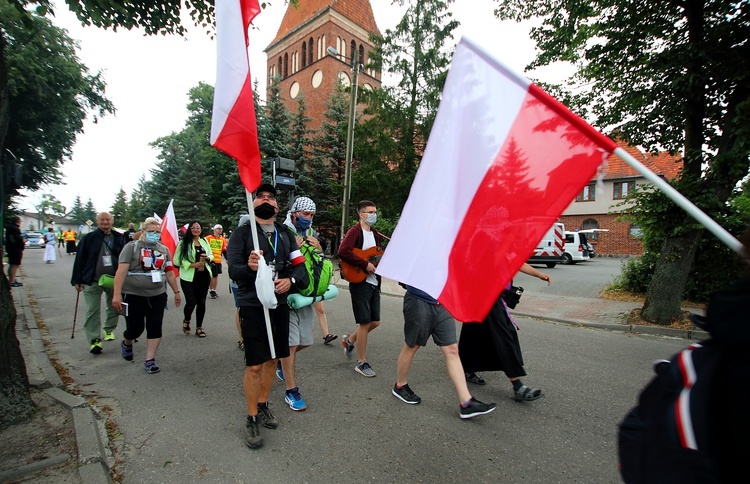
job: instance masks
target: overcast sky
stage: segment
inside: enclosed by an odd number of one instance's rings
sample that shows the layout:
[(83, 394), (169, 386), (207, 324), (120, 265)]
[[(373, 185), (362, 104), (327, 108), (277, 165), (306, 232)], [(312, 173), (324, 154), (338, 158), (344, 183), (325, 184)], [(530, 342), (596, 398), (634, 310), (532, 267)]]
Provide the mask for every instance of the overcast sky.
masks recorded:
[[(107, 87), (107, 95), (114, 103), (118, 113), (100, 119), (98, 123), (87, 122), (74, 147), (72, 160), (63, 166), (64, 185), (45, 187), (24, 197), (20, 204), (22, 209), (31, 210), (44, 193), (52, 193), (68, 209), (79, 194), (84, 205), (90, 197), (97, 211), (108, 210), (121, 187), (129, 196), (143, 173), (149, 178), (149, 172), (157, 162), (156, 151), (148, 145), (157, 139), (183, 129), (187, 114), (187, 91), (202, 81), (213, 85), (215, 81), (216, 46), (213, 40), (200, 29), (191, 27), (187, 38), (172, 36), (145, 37), (142, 32), (119, 30), (115, 32), (82, 26), (59, 0), (53, 23), (68, 30), (70, 37), (80, 42), (79, 58), (92, 72), (103, 71)], [(455, 41), (465, 32), (510, 67), (519, 72), (534, 58), (534, 46), (528, 37), (528, 24), (501, 23), (493, 16), (494, 0), (459, 1), (452, 6), (453, 17), (462, 24), (455, 32)], [(265, 92), (266, 55), (263, 51), (275, 36), (287, 7), (282, 0), (276, 0), (256, 17), (250, 36), (251, 75), (259, 79), (261, 92)], [(390, 0), (371, 0), (375, 18), (381, 32), (394, 27), (403, 14), (404, 8), (392, 5)], [(548, 82), (562, 79), (559, 68), (534, 74)]]

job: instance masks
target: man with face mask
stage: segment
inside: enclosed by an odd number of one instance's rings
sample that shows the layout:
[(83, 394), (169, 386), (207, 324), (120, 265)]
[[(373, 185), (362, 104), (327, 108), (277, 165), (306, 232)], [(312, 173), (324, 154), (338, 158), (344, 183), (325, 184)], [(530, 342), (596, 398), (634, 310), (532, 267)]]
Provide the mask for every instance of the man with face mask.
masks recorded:
[(357, 224), (348, 230), (339, 248), (338, 255), (341, 260), (366, 272), (368, 276), (361, 282), (356, 283), (349, 281), (349, 288), (355, 320), (358, 327), (354, 333), (345, 336), (342, 342), (346, 357), (352, 359), (355, 347), (357, 354), (357, 364), (354, 369), (358, 373), (366, 377), (373, 377), (377, 375), (367, 361), (366, 354), (368, 334), (380, 325), (380, 277), (375, 274), (376, 267), (372, 262), (355, 254), (353, 249), (359, 249), (365, 251), (374, 247), (382, 251), (383, 236), (373, 226), (377, 220), (377, 209), (374, 202), (365, 199), (357, 204), (359, 220)]
[[(276, 189), (270, 184), (261, 184), (256, 191), (253, 204), (259, 247), (254, 247), (252, 236), (252, 224), (247, 224), (237, 227), (229, 241), (227, 249), (227, 260), (230, 278), (238, 283), (237, 298), (246, 365), (243, 384), (247, 407), (247, 419), (245, 425), (246, 444), (251, 448), (260, 448), (263, 444), (258, 424), (270, 429), (276, 429), (279, 422), (269, 410), (268, 397), (273, 380), (278, 358), (289, 357), (289, 309), (286, 300), (292, 286), (305, 287), (309, 281), (304, 266), (304, 260), (293, 234), (285, 225), (274, 222), (279, 208), (276, 201)], [(260, 257), (270, 266), (273, 276), (278, 307), (268, 310), (274, 338), (275, 360), (271, 357), (263, 307), (256, 292), (255, 284)]]

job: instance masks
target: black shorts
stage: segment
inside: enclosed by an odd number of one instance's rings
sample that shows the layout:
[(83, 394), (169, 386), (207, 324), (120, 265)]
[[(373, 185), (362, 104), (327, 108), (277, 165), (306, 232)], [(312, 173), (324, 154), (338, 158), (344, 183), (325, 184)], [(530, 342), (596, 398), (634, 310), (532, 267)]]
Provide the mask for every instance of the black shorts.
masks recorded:
[(351, 283), (349, 285), (352, 306), (356, 324), (363, 324), (370, 323), (374, 321), (380, 321), (380, 288), (367, 282)]
[[(239, 311), (241, 328), (245, 351), (245, 360), (246, 366), (255, 366), (271, 360), (270, 350), (263, 308), (259, 306), (240, 306)], [(283, 304), (274, 309), (270, 309), (269, 313), (276, 358), (289, 357), (289, 309), (287, 305)]]
[(23, 252), (22, 250), (8, 250), (7, 252), (9, 265), (20, 265), (21, 263)]
[(215, 277), (223, 273), (222, 267), (222, 263), (221, 262), (215, 263), (217, 262), (212, 262), (211, 265), (212, 277)]

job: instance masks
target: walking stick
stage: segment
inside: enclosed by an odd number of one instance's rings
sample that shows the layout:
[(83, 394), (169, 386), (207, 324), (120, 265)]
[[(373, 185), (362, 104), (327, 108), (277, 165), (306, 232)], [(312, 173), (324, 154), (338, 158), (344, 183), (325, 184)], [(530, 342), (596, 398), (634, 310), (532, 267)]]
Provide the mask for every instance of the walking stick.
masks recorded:
[(77, 291), (76, 303), (75, 308), (73, 326), (72, 330), (71, 339), (74, 339), (76, 321), (77, 319), (78, 301), (79, 302), (80, 293), (81, 292)]

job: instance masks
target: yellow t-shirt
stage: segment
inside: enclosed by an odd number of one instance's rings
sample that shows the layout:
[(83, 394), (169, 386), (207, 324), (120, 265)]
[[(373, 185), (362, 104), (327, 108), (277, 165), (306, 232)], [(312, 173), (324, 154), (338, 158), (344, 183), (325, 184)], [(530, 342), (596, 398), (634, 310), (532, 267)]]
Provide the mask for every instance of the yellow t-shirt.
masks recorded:
[(212, 234), (205, 237), (208, 242), (212, 252), (213, 258), (213, 262), (217, 263), (221, 263), (221, 257), (222, 253), (226, 251), (227, 239), (221, 236), (215, 236)]

